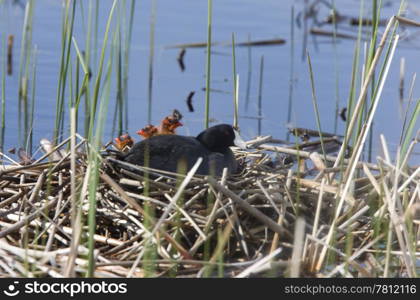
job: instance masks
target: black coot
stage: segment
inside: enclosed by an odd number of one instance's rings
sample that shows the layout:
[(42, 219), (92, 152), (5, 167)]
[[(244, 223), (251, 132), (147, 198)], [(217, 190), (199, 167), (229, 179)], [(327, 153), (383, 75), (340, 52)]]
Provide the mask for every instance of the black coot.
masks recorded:
[(181, 162), (185, 164), (188, 170), (194, 165), (199, 157), (204, 158), (196, 174), (205, 175), (211, 174), (220, 176), (225, 166), (229, 173), (236, 173), (237, 169), (237, 163), (229, 146), (237, 146), (245, 150), (246, 145), (237, 132), (231, 125), (221, 124), (209, 128), (201, 133), (196, 137), (191, 137), (176, 135), (163, 135), (155, 136), (135, 144), (132, 148), (122, 159), (127, 162), (138, 165), (145, 166), (145, 154), (149, 153), (149, 167), (166, 171), (177, 172), (178, 166)]

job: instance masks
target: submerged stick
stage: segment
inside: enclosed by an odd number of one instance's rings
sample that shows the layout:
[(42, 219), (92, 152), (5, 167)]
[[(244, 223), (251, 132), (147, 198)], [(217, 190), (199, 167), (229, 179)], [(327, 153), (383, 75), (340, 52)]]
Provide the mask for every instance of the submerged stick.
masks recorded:
[(14, 39), (14, 35), (9, 35), (7, 41), (7, 73), (8, 75), (12, 75), (13, 71), (13, 49)]

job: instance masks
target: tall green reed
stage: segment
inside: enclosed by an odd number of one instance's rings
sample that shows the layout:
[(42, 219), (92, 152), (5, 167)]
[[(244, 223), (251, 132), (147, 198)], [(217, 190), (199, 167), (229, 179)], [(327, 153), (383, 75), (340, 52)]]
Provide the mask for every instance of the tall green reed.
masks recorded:
[(211, 52), (212, 30), (212, 0), (208, 0), (208, 12), (207, 35), (207, 48), (206, 71), (206, 85), (205, 108), (205, 119), (204, 117), (205, 125), (205, 129), (209, 127), (210, 102), (210, 89), (211, 77), (210, 79), (211, 73)]
[[(406, 157), (408, 150), (410, 144), (416, 129), (418, 129), (419, 128), (415, 126), (418, 122), (419, 117), (420, 113), (420, 100), (418, 99), (415, 107), (412, 112), (411, 117), (408, 117), (408, 107), (406, 114), (402, 131), (400, 140), (401, 150), (401, 155), (404, 159)], [(408, 124), (406, 125), (407, 120), (408, 120)]]
[(234, 119), (233, 124), (235, 128), (238, 128), (238, 84), (236, 68), (236, 64), (235, 43), (235, 36), (233, 32), (232, 35), (232, 71), (233, 91), (233, 101), (234, 115)]
[[(294, 66), (295, 44), (295, 40), (294, 42), (295, 37), (294, 32), (294, 24), (295, 16), (294, 5), (292, 5), (291, 10), (290, 33), (290, 60), (289, 83), (289, 93), (288, 97), (287, 118), (287, 124), (290, 124), (292, 119), (292, 111), (294, 87), (295, 75)], [(290, 131), (287, 131), (286, 138), (287, 141), (290, 141)]]
[(153, 87), (153, 73), (154, 71), (153, 66), (154, 62), (155, 40), (155, 32), (156, 16), (157, 4), (157, 0), (153, 0), (152, 5), (150, 21), (149, 46), (149, 60), (148, 87), (148, 112), (147, 116), (148, 120), (148, 124), (151, 124), (152, 120), (152, 109)]
[(36, 46), (33, 52), (32, 59), (31, 59), (33, 63), (32, 68), (31, 93), (30, 110), (28, 118), (28, 123), (26, 133), (27, 140), (26, 147), (25, 147), (27, 152), (31, 155), (32, 154), (33, 144), (33, 137), (34, 121), (36, 92), (36, 88), (37, 68), (37, 50)]
[(123, 31), (128, 33), (125, 36), (124, 43), (124, 47), (123, 54), (124, 58), (123, 63), (124, 61), (122, 84), (123, 88), (123, 92), (125, 103), (124, 119), (125, 118), (123, 129), (126, 130), (128, 129), (128, 86), (129, 68), (130, 50), (131, 52), (132, 35), (133, 31), (134, 19), (135, 6), (136, 0), (131, 0), (129, 10), (130, 13), (128, 23), (128, 30)]
[[(95, 0), (90, 0), (88, 8), (88, 16), (86, 37), (85, 44), (85, 52), (83, 56), (83, 59), (79, 59), (79, 61), (85, 61), (87, 69), (91, 65), (92, 55), (92, 27), (95, 27), (94, 33), (94, 43), (93, 49), (94, 57), (93, 62), (96, 63), (97, 43), (97, 25), (95, 26), (93, 24), (94, 7), (93, 2)], [(89, 84), (86, 84), (84, 91), (83, 89), (84, 104), (84, 108), (85, 112), (84, 117), (84, 135), (88, 136), (89, 132), (90, 116), (91, 105), (90, 100), (90, 91)], [(100, 2), (96, 1), (95, 10), (97, 16), (99, 8), (98, 6)], [(76, 115), (78, 114), (79, 102), (77, 100), (76, 111)], [(88, 81), (91, 75), (88, 69), (88, 72), (87, 74), (85, 69), (84, 70), (87, 75), (88, 73)], [(95, 20), (95, 24), (97, 24), (97, 18)], [(76, 118), (77, 123), (78, 118)]]
[(339, 70), (338, 61), (337, 40), (337, 31), (336, 8), (335, 2), (336, 1), (332, 0), (332, 9), (334, 12), (332, 15), (333, 37), (332, 35), (333, 46), (334, 58), (335, 80), (335, 107), (334, 128), (334, 133), (336, 134), (338, 129), (339, 107), (340, 102), (339, 91), (339, 78), (340, 78), (339, 74), (340, 74)]
[(58, 142), (61, 138), (63, 133), (64, 126), (65, 104), (66, 87), (67, 79), (67, 75), (69, 67), (71, 54), (71, 41), (73, 34), (74, 21), (75, 15), (76, 1), (67, 1), (64, 10), (65, 12), (63, 18), (62, 34), (61, 45), (61, 54), (60, 65), (59, 78), (56, 99), (56, 115), (54, 131), (54, 142)]
[(247, 83), (246, 87), (245, 104), (245, 112), (249, 111), (248, 110), (250, 99), (251, 88), (252, 78), (252, 48), (250, 44), (251, 40), (251, 37), (249, 33), (248, 36), (248, 41), (249, 45), (247, 47), (247, 69), (248, 67), (247, 74)]
[(260, 70), (258, 96), (258, 120), (257, 129), (258, 135), (261, 135), (262, 127), (262, 96), (263, 88), (264, 68), (264, 57), (262, 54), (260, 61)]
[[(95, 134), (93, 135), (95, 123), (94, 122), (96, 115), (96, 109), (99, 99), (100, 84), (102, 79), (105, 60), (105, 55), (108, 44), (108, 40), (110, 32), (111, 23), (116, 5), (118, 1), (114, 0), (114, 1), (110, 10), (105, 30), (96, 80), (94, 88), (91, 115), (91, 119), (89, 131), (89, 140), (93, 148), (90, 148), (88, 165), (91, 171), (89, 179), (89, 194), (88, 229), (89, 234), (88, 239), (88, 269), (87, 276), (89, 277), (93, 276), (95, 263), (94, 250), (94, 237), (96, 226), (96, 192), (99, 176), (100, 160), (98, 154), (100, 148), (106, 119), (110, 93), (111, 79), (113, 64), (114, 47), (111, 47), (110, 56), (106, 68), (106, 72), (104, 82), (104, 92), (97, 117)], [(114, 39), (117, 35), (114, 31)]]
[[(83, 79), (81, 85), (78, 84), (79, 70), (76, 71), (76, 86), (75, 90), (76, 92), (74, 101), (70, 101), (70, 105), (75, 108), (76, 118), (76, 129), (77, 127), (77, 115), (82, 97), (87, 94), (87, 92), (89, 85), (89, 79), (90, 75), (86, 60), (85, 61), (86, 56), (81, 52), (79, 47), (75, 38), (73, 36), (72, 42), (74, 46), (76, 52), (77, 60), (77, 67), (80, 65), (82, 69), (83, 73)], [(87, 116), (89, 111), (87, 111), (86, 114)]]
[[(380, 0), (379, 6), (377, 0), (372, 0), (372, 34), (369, 54), (369, 58), (373, 57), (376, 51), (377, 37), (377, 33), (379, 25), (379, 22), (380, 10), (382, 6), (382, 0)], [(372, 123), (372, 126), (369, 134), (368, 149), (368, 161), (371, 162), (372, 160), (373, 143), (374, 123)], [(375, 88), (375, 78), (373, 78), (371, 84), (371, 90), (372, 94), (374, 94)], [(368, 62), (371, 62), (370, 58)], [(369, 64), (366, 65), (369, 66)], [(366, 104), (368, 103), (367, 101)]]
[(117, 44), (113, 47), (116, 47), (116, 97), (114, 112), (113, 120), (112, 135), (115, 136), (115, 126), (117, 126), (117, 135), (120, 136), (123, 130), (123, 124), (124, 104), (122, 84), (122, 52), (121, 39), (122, 41), (121, 34), (122, 36), (121, 27), (121, 5), (118, 6), (117, 23), (117, 27), (116, 31), (117, 37), (116, 36)]
[(127, 1), (125, 0), (120, 2), (118, 8), (117, 22), (119, 30), (118, 31), (118, 46), (116, 58), (117, 82), (117, 97), (115, 105), (113, 124), (112, 131), (112, 135), (120, 135), (128, 129), (128, 88), (129, 66), (129, 61), (132, 37), (133, 26), (134, 20), (135, 0), (130, 0), (129, 11), (129, 18), (127, 21)]
[(28, 135), (29, 125), (29, 114), (28, 105), (29, 107), (28, 91), (29, 71), (31, 54), (32, 44), (33, 21), (34, 5), (34, 1), (29, 1), (25, 7), (25, 14), (22, 35), (21, 42), (20, 63), (18, 77), (18, 94), (19, 98), (18, 113), (18, 131), (19, 143), (23, 148), (25, 145), (25, 140)]
[(309, 71), (311, 87), (312, 102), (316, 118), (316, 122), (319, 135), (320, 139), (322, 152), (326, 161), (327, 161), (326, 156), (325, 148), (324, 145), (322, 132), (321, 121), (316, 95), (314, 77), (311, 59), (308, 51), (307, 54), (307, 59)]
[(6, 91), (5, 93), (6, 87), (6, 41), (7, 40), (3, 39), (2, 52), (4, 57), (3, 58), (3, 63), (2, 70), (3, 70), (1, 78), (1, 118), (0, 139), (0, 152), (4, 151), (5, 132), (6, 126), (5, 127), (6, 117)]

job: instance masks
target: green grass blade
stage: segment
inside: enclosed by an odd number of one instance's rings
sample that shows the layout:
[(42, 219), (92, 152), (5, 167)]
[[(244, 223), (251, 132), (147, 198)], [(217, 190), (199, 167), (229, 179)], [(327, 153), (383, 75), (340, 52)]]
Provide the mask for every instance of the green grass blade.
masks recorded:
[(307, 53), (307, 57), (309, 72), (311, 85), (312, 99), (313, 106), (316, 118), (317, 127), (319, 134), (321, 145), (322, 152), (324, 156), (325, 161), (327, 161), (326, 156), (322, 133), (321, 123), (320, 119), (320, 115), (317, 102), (315, 87), (313, 72), (313, 70), (311, 60), (309, 53), (308, 51)]
[(233, 98), (234, 116), (234, 120), (233, 124), (235, 128), (238, 128), (238, 108), (237, 104), (238, 98), (237, 100), (238, 90), (237, 92), (238, 85), (237, 81), (236, 64), (235, 44), (235, 36), (233, 32), (232, 35), (232, 64), (233, 94)]
[(208, 9), (207, 40), (207, 51), (206, 72), (206, 86), (205, 107), (205, 128), (209, 128), (210, 100), (210, 85), (211, 79), (210, 81), (211, 71), (211, 52), (212, 30), (212, 0), (208, 0)]

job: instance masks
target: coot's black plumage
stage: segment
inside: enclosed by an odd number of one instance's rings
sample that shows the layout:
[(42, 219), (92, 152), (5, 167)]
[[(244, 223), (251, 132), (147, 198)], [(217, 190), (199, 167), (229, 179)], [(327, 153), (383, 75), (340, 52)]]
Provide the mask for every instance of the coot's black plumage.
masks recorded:
[(149, 167), (166, 171), (177, 172), (178, 166), (180, 162), (185, 162), (188, 171), (194, 165), (199, 157), (204, 158), (196, 174), (206, 175), (211, 174), (220, 176), (224, 168), (228, 168), (228, 173), (235, 173), (237, 170), (237, 163), (234, 157), (233, 153), (229, 147), (235, 145), (245, 149), (245, 144), (236, 131), (231, 125), (221, 124), (209, 128), (201, 133), (196, 137), (192, 137), (176, 135), (163, 135), (155, 136), (135, 144), (128, 153), (124, 155), (123, 160), (130, 163), (145, 166), (145, 154), (149, 153)]

